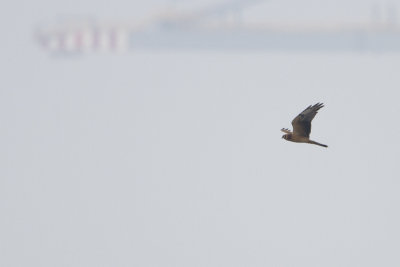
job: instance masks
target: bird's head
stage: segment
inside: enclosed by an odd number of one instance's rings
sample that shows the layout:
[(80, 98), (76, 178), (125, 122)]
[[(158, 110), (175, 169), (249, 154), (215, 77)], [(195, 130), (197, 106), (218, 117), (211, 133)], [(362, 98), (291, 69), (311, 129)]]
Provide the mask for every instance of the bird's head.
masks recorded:
[(281, 137), (286, 140), (290, 140), (291, 138), (291, 134), (285, 134)]

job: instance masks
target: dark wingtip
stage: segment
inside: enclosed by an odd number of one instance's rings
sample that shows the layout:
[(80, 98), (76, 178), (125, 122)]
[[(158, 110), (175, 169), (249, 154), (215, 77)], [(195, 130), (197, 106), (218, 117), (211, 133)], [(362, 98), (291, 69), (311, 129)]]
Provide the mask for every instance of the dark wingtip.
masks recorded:
[(324, 104), (319, 102), (317, 103), (312, 107), (318, 108), (317, 109), (317, 110), (322, 108), (323, 106), (324, 108)]

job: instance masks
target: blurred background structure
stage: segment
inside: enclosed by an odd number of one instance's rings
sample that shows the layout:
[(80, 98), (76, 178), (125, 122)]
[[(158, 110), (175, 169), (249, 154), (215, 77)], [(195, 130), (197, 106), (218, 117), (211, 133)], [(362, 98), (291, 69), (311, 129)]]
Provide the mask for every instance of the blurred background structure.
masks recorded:
[(370, 4), (370, 16), (368, 21), (351, 22), (347, 21), (326, 21), (321, 24), (318, 20), (305, 23), (295, 19), (282, 20), (278, 23), (272, 23), (267, 20), (250, 23), (244, 14), (245, 9), (267, 1), (265, 8), (270, 8), (267, 3), (274, 1), (246, 0), (232, 0), (190, 9), (179, 9), (179, 6), (167, 7), (155, 15), (146, 18), (142, 21), (127, 20), (113, 23), (99, 20), (83, 20), (71, 19), (45, 24), (36, 29), (36, 39), (39, 44), (51, 52), (66, 53), (86, 52), (97, 50), (110, 50), (114, 51), (144, 49), (172, 49), (243, 50), (295, 50), (318, 51), (322, 50), (357, 51), (400, 51), (400, 28), (398, 23), (396, 6), (392, 4)]

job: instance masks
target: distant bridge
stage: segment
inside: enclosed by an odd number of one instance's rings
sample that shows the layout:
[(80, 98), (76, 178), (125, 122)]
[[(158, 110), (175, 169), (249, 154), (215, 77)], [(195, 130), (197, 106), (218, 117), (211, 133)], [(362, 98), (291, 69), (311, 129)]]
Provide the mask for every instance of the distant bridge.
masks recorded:
[(220, 50), (245, 49), (270, 50), (337, 50), (358, 51), (362, 50), (375, 51), (400, 51), (400, 28), (393, 23), (361, 25), (319, 25), (297, 26), (279, 25), (272, 26), (267, 24), (250, 26), (240, 23), (219, 23), (210, 25), (206, 23), (208, 18), (216, 16), (218, 18), (234, 13), (240, 13), (245, 7), (263, 0), (236, 0), (221, 3), (191, 12), (171, 14), (156, 17), (144, 23), (101, 23), (91, 20), (68, 20), (56, 25), (37, 27), (35, 35), (37, 42), (48, 51), (54, 53), (80, 53), (98, 51), (122, 51), (144, 49), (197, 49)]

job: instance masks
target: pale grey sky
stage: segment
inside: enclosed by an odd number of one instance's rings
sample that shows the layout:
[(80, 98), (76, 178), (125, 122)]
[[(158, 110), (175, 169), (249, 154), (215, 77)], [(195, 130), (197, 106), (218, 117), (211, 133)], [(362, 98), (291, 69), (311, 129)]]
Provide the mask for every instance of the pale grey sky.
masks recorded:
[[(160, 2), (136, 5), (128, 1), (116, 1), (112, 8), (102, 1), (16, 1), (1, 10), (3, 48), (1, 52), (0, 111), (0, 266), (316, 266), (399, 266), (400, 189), (398, 159), (400, 126), (397, 122), (399, 113), (400, 54), (361, 52), (302, 52), (234, 51), (145, 51), (121, 54), (95, 53), (81, 56), (55, 57), (48, 54), (33, 41), (32, 31), (37, 21), (51, 19), (60, 14), (92, 14), (102, 18), (124, 18), (157, 9)], [(287, 142), (281, 138), (281, 127), (290, 127), (291, 120), (307, 106), (318, 102), (326, 103), (313, 122), (312, 137), (319, 142), (329, 144), (329, 148)], [(359, 6), (366, 1), (335, 1), (340, 9), (345, 5)], [(292, 14), (297, 1), (287, 1), (286, 8)], [(332, 6), (333, 1), (326, 1), (327, 6)]]

